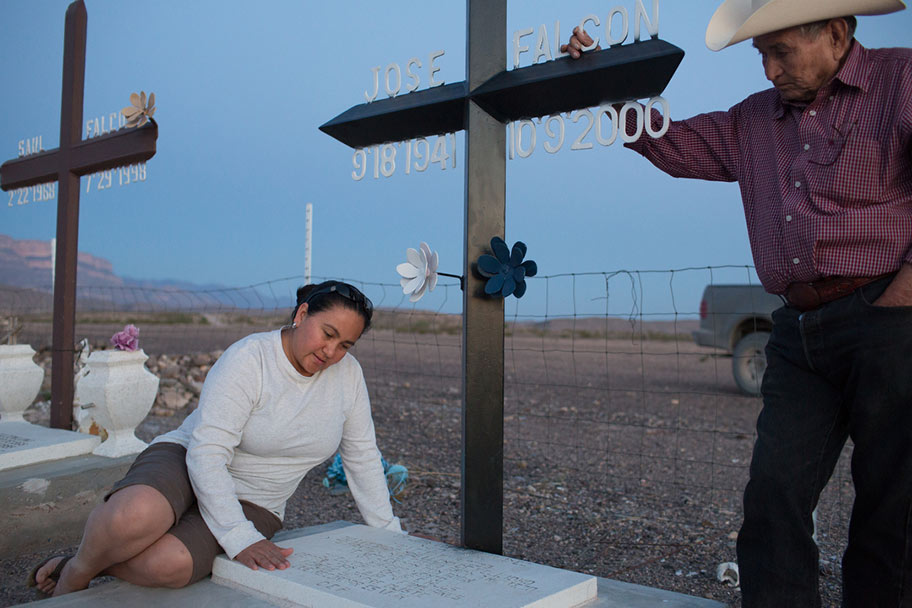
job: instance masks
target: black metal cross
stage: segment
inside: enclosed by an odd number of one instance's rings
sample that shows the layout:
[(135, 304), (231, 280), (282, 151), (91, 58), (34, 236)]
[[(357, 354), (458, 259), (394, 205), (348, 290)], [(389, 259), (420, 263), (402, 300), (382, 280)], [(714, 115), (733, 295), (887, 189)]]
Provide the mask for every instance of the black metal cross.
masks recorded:
[(467, 0), (467, 81), (355, 106), (321, 126), (321, 130), (353, 148), (450, 132), (466, 130), (463, 358), (463, 438), (461, 504), (461, 539), (463, 546), (495, 553), (502, 553), (503, 505), (503, 300), (484, 296), (484, 280), (471, 272), (475, 260), (486, 251), (493, 236), (505, 236), (505, 122), (596, 106), (604, 102), (646, 98), (662, 92), (685, 54), (681, 49), (657, 38), (587, 54), (577, 61), (566, 58), (506, 71), (506, 0)]
[(83, 112), (87, 14), (83, 0), (76, 0), (67, 8), (65, 26), (63, 73), (59, 148), (4, 162), (0, 168), (0, 188), (5, 191), (58, 180), (57, 248), (56, 255), (52, 357), (52, 386), (51, 427), (69, 429), (72, 425), (72, 408), (74, 389), (74, 359), (80, 177), (99, 171), (146, 161), (155, 154), (158, 129), (154, 121), (135, 129), (125, 129), (83, 141), (81, 135)]

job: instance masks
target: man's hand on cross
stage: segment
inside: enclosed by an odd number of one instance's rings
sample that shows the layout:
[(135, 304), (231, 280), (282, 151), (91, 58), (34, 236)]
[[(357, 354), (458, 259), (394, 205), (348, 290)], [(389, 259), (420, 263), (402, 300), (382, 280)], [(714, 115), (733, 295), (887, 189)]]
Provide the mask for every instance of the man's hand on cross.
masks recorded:
[[(561, 51), (569, 54), (572, 58), (577, 59), (581, 56), (585, 48), (593, 44), (593, 40), (584, 29), (578, 26), (573, 29), (572, 35), (568, 43), (561, 46)], [(600, 45), (597, 45), (593, 50), (601, 50)]]

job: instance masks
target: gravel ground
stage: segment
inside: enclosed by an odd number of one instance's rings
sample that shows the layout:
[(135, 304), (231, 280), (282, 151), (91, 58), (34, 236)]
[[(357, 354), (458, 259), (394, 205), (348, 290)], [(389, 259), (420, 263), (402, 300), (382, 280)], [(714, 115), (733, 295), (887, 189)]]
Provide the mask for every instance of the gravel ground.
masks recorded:
[[(504, 553), (514, 557), (634, 583), (715, 599), (733, 607), (741, 604), (739, 591), (715, 580), (716, 565), (736, 559), (734, 547), (741, 518), (740, 494), (745, 482), (759, 400), (738, 395), (730, 373), (730, 361), (685, 341), (620, 338), (575, 338), (516, 334), (507, 336), (505, 390)], [(370, 388), (380, 450), (388, 461), (405, 465), (410, 472), (407, 488), (393, 508), (407, 529), (459, 543), (461, 393), (459, 336), (445, 334), (408, 334), (381, 329), (369, 333), (355, 346)], [(844, 544), (852, 491), (845, 456), (821, 500), (819, 522), (823, 606), (838, 606), (841, 590), (839, 560)], [(339, 520), (361, 521), (350, 494), (332, 494), (322, 486), (326, 464), (309, 473), (287, 506), (286, 529)], [(19, 583), (41, 555), (33, 554), (0, 561), (0, 605), (10, 605), (34, 599)], [(137, 433), (147, 440), (178, 425), (196, 403), (171, 416), (149, 416)], [(224, 348), (196, 337), (199, 348)]]

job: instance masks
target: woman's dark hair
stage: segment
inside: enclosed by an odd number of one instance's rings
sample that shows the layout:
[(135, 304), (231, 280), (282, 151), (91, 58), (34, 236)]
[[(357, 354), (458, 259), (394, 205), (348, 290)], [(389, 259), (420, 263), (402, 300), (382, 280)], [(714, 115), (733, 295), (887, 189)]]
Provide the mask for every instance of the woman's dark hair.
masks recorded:
[(292, 323), (302, 303), (308, 303), (308, 313), (317, 313), (338, 306), (357, 312), (361, 317), (364, 323), (363, 334), (370, 328), (373, 311), (373, 306), (370, 300), (359, 290), (350, 284), (340, 281), (330, 280), (317, 284), (310, 284), (299, 287), (297, 291), (296, 305), (291, 315)]

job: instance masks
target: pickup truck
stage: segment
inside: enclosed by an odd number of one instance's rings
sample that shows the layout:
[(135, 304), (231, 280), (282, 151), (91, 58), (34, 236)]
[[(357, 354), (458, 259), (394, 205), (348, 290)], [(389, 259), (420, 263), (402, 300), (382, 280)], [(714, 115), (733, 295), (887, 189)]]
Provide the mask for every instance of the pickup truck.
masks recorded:
[(741, 391), (749, 395), (758, 396), (766, 364), (765, 349), (772, 327), (771, 312), (784, 304), (779, 296), (766, 293), (760, 285), (708, 285), (704, 291), (700, 307), (700, 328), (692, 333), (696, 344), (723, 350), (732, 356), (732, 368), (735, 381)]

